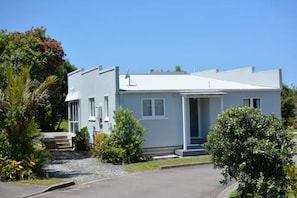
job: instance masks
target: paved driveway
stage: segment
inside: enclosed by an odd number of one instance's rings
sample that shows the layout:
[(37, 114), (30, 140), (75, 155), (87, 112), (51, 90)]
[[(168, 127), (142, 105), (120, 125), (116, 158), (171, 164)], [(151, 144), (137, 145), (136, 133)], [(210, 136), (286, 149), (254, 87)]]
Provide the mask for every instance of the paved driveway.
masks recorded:
[(36, 197), (49, 198), (59, 197), (64, 198), (86, 197), (90, 198), (94, 197), (123, 198), (160, 198), (158, 197), (167, 198), (179, 197), (186, 198), (215, 198), (226, 186), (219, 185), (219, 180), (222, 179), (220, 172), (212, 168), (213, 165), (201, 165), (199, 166), (187, 167), (171, 169), (133, 174), (126, 176), (102, 180), (85, 184), (77, 185), (73, 187), (59, 191), (55, 191), (40, 195)]

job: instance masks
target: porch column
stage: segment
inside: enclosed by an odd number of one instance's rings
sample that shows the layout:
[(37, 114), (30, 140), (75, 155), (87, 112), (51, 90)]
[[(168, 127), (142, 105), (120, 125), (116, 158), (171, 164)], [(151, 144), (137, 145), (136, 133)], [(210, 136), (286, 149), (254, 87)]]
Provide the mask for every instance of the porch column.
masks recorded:
[(182, 96), (182, 112), (183, 122), (182, 120), (183, 126), (183, 150), (187, 150), (187, 141), (186, 126), (186, 100), (185, 96)]

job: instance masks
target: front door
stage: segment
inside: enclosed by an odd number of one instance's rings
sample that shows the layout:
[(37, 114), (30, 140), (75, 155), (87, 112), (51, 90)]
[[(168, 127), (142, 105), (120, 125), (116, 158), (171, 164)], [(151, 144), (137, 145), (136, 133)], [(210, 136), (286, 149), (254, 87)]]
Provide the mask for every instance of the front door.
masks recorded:
[(199, 99), (197, 98), (190, 98), (189, 102), (190, 104), (190, 143), (193, 144), (197, 144), (200, 136), (199, 125)]

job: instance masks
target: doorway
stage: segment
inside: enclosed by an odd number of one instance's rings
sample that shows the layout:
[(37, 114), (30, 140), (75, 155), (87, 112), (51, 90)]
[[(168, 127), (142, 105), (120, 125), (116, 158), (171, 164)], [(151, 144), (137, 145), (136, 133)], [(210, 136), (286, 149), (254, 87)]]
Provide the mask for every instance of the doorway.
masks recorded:
[(189, 99), (190, 115), (190, 144), (198, 144), (199, 140), (200, 136), (201, 138), (200, 131), (200, 102), (199, 98), (191, 98)]

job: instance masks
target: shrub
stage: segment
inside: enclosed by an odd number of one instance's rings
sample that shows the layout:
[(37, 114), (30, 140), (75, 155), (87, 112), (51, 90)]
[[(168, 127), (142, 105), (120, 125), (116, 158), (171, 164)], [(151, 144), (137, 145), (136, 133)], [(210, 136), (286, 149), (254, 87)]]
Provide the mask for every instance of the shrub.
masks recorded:
[(76, 135), (74, 139), (75, 150), (78, 151), (88, 151), (90, 148), (90, 142), (89, 144), (90, 139), (87, 127), (85, 127), (80, 130), (81, 131), (76, 132)]
[(112, 129), (112, 133), (110, 137), (104, 137), (102, 142), (100, 144), (100, 148), (98, 154), (99, 158), (103, 161), (113, 163), (129, 163), (139, 161), (142, 156), (142, 148), (144, 128), (137, 119), (133, 116), (132, 112), (127, 109), (122, 109), (122, 108), (114, 112), (114, 116), (115, 124)]
[(212, 156), (215, 167), (223, 169), (222, 173), (224, 177), (223, 183), (227, 183), (233, 178), (239, 182), (238, 192), (242, 198), (249, 193), (253, 195), (259, 195), (263, 197), (281, 197), (285, 195), (285, 187), (289, 182), (285, 168), (288, 165), (292, 165), (292, 151), (293, 147), (290, 135), (282, 128), (282, 124), (280, 120), (273, 116), (265, 116), (260, 110), (250, 107), (231, 107), (218, 117), (217, 124), (212, 127), (208, 137), (208, 142), (204, 145)]
[(26, 159), (21, 161), (18, 161), (10, 159), (9, 160), (7, 156), (4, 156), (4, 157), (0, 155), (0, 180), (5, 181), (13, 181), (21, 179), (26, 179), (33, 178), (34, 176), (33, 171), (35, 167), (38, 163), (38, 159), (32, 154)]
[(105, 133), (98, 133), (97, 135), (96, 133), (94, 146), (92, 152), (95, 157), (97, 157), (101, 158), (101, 151), (100, 151), (102, 144), (103, 140), (109, 136)]

